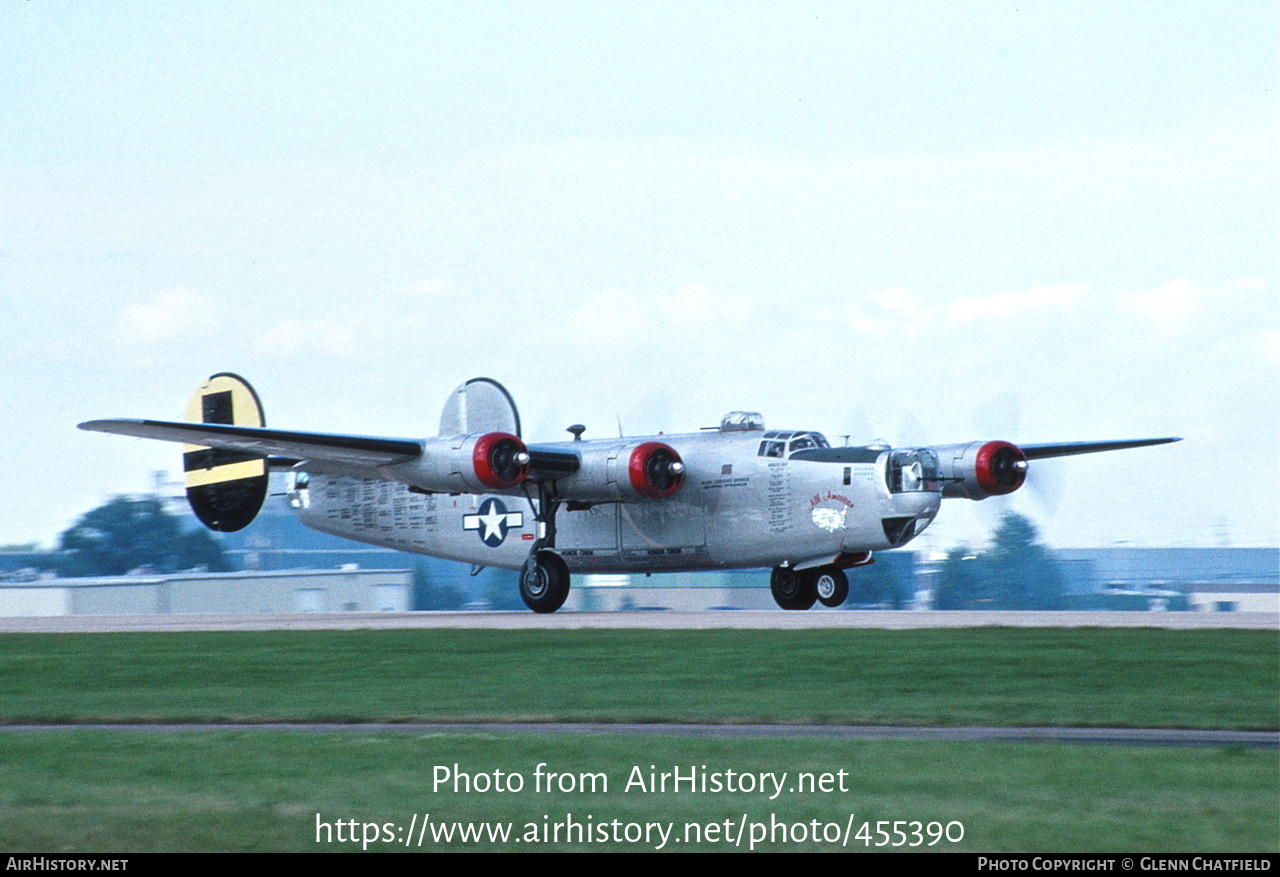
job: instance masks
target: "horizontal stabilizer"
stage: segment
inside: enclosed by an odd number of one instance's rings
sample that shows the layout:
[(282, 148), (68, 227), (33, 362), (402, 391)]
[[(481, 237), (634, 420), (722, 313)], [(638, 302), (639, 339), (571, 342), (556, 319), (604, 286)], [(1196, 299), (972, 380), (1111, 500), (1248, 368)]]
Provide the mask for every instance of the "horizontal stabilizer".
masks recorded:
[(1028, 460), (1042, 459), (1157, 445), (1182, 441), (1177, 437), (1094, 442), (1081, 442), (1050, 444), (1020, 444), (1019, 446)]
[(203, 423), (188, 423), (132, 419), (88, 421), (79, 425), (81, 429), (135, 437), (186, 443), (265, 456), (276, 456), (302, 460), (312, 460), (364, 466), (379, 466), (403, 462), (417, 457), (422, 451), (421, 443), (414, 440), (289, 431), (257, 427)]

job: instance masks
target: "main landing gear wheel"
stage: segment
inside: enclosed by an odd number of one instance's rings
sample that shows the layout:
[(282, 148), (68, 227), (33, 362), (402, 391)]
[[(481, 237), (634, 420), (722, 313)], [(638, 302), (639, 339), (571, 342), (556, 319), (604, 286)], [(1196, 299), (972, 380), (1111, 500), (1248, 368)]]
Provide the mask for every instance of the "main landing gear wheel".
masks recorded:
[(831, 566), (809, 571), (814, 578), (814, 585), (818, 602), (827, 607), (837, 607), (843, 604), (848, 597), (849, 589), (848, 580), (845, 572), (837, 567)]
[(778, 605), (785, 610), (806, 610), (812, 607), (817, 597), (813, 576), (800, 573), (789, 567), (774, 567), (771, 576), (771, 592)]
[(520, 594), (526, 605), (536, 613), (553, 613), (564, 604), (570, 589), (570, 576), (565, 562), (555, 552), (543, 550), (529, 557), (521, 569), (519, 579)]

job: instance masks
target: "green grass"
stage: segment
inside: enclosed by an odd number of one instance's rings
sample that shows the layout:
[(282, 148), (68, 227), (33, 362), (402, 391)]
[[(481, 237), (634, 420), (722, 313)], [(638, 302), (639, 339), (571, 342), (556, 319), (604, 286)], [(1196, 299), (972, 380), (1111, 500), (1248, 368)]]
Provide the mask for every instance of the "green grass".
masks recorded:
[(479, 631), (423, 630), (331, 632), (15, 635), (0, 638), (0, 721), (12, 722), (311, 720), (370, 721), (461, 720), (678, 721), (805, 723), (1056, 725), (1268, 729), (1280, 728), (1280, 641), (1274, 631), (1111, 629), (990, 629), (961, 630), (715, 631)]
[[(549, 825), (571, 813), (581, 822), (739, 823), (838, 824), (902, 820), (962, 822), (965, 840), (933, 847), (974, 851), (1277, 851), (1280, 847), (1280, 754), (1237, 747), (1209, 750), (1109, 746), (501, 734), (230, 732), (151, 733), (71, 730), (46, 733), (0, 732), (0, 848), (36, 851), (269, 850), (359, 849), (359, 843), (315, 843), (316, 819), (407, 826), (414, 814), (434, 813), (434, 820)], [(409, 631), (23, 635), (0, 637), (0, 719), (11, 722), (310, 720), (375, 721), (498, 719), (515, 720), (1050, 725), (1276, 729), (1280, 685), (1280, 643), (1274, 631), (979, 629), (935, 631)], [(784, 793), (775, 801), (756, 793), (624, 793), (631, 767), (662, 770), (705, 764), (710, 771), (847, 772), (847, 792)], [(517, 771), (530, 783), (518, 794), (434, 791), (434, 769), (455, 764), (470, 772)], [(531, 787), (536, 766), (545, 762), (552, 771), (605, 773), (608, 793), (539, 793)], [(648, 849), (644, 843), (455, 843), (447, 849)], [(773, 849), (832, 849), (808, 840), (764, 846)], [(699, 849), (732, 849), (725, 842), (705, 842)]]

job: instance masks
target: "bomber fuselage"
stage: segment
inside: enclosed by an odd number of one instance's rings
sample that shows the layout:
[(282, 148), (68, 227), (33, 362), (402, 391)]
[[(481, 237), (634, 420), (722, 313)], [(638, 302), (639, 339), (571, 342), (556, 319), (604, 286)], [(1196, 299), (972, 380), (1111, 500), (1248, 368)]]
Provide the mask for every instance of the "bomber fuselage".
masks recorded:
[[(789, 566), (804, 568), (907, 543), (934, 519), (942, 497), (937, 480), (921, 479), (917, 452), (864, 448), (825, 449), (825, 459), (804, 459), (805, 452), (795, 450), (813, 432), (716, 431), (656, 437), (679, 453), (686, 469), (680, 490), (658, 500), (564, 502), (556, 518), (555, 548), (572, 572), (607, 573)], [(535, 512), (537, 495), (526, 486), (485, 494), (424, 493), (398, 482), (317, 473), (297, 474), (289, 497), (304, 523), (318, 530), (378, 545), (481, 565), (517, 569), (528, 559), (531, 544), (541, 536)], [(617, 439), (537, 445), (541, 450), (581, 453), (588, 449), (609, 462), (595, 470), (606, 471), (636, 440)]]

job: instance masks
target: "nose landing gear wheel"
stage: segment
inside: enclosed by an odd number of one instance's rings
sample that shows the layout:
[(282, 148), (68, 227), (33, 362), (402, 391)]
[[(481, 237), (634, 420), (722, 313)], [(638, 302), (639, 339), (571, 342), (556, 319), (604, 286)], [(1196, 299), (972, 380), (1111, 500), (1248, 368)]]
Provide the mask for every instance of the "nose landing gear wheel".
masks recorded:
[(778, 605), (785, 610), (808, 610), (818, 598), (813, 576), (800, 573), (789, 567), (775, 567), (771, 575), (771, 592)]
[(536, 613), (552, 613), (561, 607), (567, 598), (570, 588), (570, 577), (566, 564), (558, 555), (551, 551), (543, 550), (527, 559), (520, 572), (519, 581), (520, 594), (526, 605)]
[(818, 602), (827, 607), (837, 607), (843, 604), (848, 597), (849, 589), (847, 575), (837, 567), (825, 567), (814, 571), (815, 589)]

